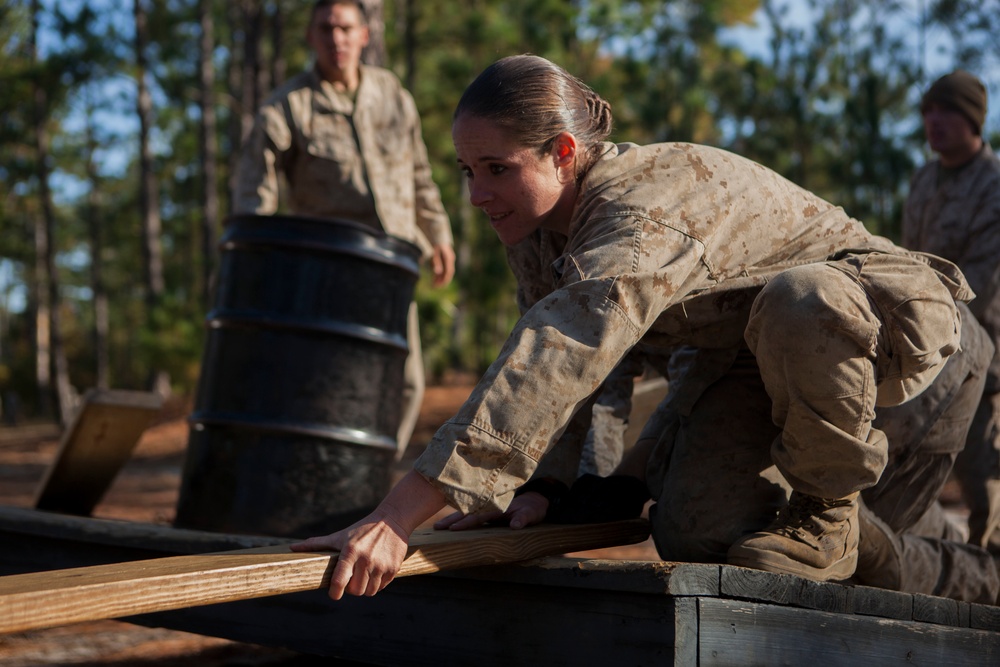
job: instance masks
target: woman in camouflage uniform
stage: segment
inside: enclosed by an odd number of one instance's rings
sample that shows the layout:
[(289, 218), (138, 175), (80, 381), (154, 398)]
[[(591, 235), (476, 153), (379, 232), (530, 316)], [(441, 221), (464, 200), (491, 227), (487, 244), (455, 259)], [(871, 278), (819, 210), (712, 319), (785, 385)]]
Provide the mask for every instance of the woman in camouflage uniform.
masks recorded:
[[(973, 296), (957, 267), (933, 256), (907, 252), (867, 232), (858, 220), (758, 164), (718, 149), (688, 144), (618, 145), (605, 142), (612, 125), (609, 105), (584, 84), (543, 58), (517, 55), (494, 63), (468, 87), (454, 116), (453, 137), (460, 166), (468, 177), (471, 203), (484, 211), (502, 243), (521, 249), (515, 271), (528, 309), (460, 412), (442, 427), (409, 473), (370, 516), (344, 531), (295, 545), (296, 550), (341, 549), (330, 596), (374, 594), (390, 582), (403, 558), (409, 533), (448, 503), (460, 512), (440, 525), (463, 528), (505, 514), (514, 529), (543, 519), (552, 496), (547, 493), (515, 493), (532, 475), (576, 414), (630, 349), (684, 349), (689, 356), (679, 377), (671, 376), (671, 394), (645, 430), (626, 470), (644, 479), (655, 504), (650, 512), (657, 548), (664, 559), (725, 562), (824, 580), (854, 576), (858, 561), (860, 491), (875, 488), (893, 455), (905, 461), (900, 477), (936, 480), (912, 492), (923, 506), (898, 520), (914, 523), (934, 502), (954, 455), (944, 444), (928, 459), (910, 455), (928, 440), (950, 442), (955, 430), (967, 429), (989, 355), (974, 352), (989, 343), (960, 304)], [(939, 383), (943, 388), (913, 442), (892, 444), (874, 423), (876, 408), (903, 405)], [(983, 596), (997, 596), (996, 570)]]

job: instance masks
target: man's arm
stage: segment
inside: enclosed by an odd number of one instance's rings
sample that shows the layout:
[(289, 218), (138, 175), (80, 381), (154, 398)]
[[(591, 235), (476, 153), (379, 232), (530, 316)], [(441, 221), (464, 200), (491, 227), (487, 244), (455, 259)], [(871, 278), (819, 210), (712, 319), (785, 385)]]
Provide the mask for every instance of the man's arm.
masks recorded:
[(254, 213), (264, 215), (274, 214), (278, 207), (278, 172), (283, 169), (283, 156), (291, 147), (291, 133), (287, 123), (278, 110), (272, 107), (265, 107), (258, 114), (250, 134), (244, 142), (241, 152), (237, 170), (236, 185), (234, 196), (234, 213)]
[[(449, 284), (454, 271), (453, 237), (450, 222), (442, 202), (439, 189), (432, 179), (432, 171), (422, 133), (419, 115), (411, 95), (407, 91), (402, 91), (402, 101), (409, 119), (410, 135), (413, 163), (415, 221), (419, 230), (428, 240), (433, 248), (433, 261), (436, 287)], [(441, 270), (439, 274), (438, 267), (439, 262)]]

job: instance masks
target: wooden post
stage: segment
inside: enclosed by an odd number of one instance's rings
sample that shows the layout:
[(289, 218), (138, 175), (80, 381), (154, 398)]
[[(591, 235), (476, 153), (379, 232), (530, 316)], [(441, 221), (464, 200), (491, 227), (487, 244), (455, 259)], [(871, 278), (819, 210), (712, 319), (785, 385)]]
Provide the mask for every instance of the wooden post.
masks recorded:
[(92, 389), (86, 393), (74, 418), (62, 436), (57, 454), (36, 491), (35, 508), (88, 517), (106, 491), (123, 464), (127, 461), (139, 438), (161, 408), (163, 400), (158, 394), (146, 392)]

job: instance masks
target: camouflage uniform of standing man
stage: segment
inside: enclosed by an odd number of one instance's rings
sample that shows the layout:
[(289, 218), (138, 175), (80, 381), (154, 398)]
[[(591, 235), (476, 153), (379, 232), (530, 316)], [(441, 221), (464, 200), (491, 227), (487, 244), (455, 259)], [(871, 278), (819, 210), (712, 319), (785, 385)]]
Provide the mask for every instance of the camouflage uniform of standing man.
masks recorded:
[[(938, 158), (920, 169), (913, 177), (903, 216), (902, 241), (905, 247), (935, 254), (955, 262), (961, 269), (977, 296), (968, 306), (996, 344), (1000, 348), (1000, 162), (982, 135), (987, 109), (987, 94), (984, 84), (972, 74), (959, 70), (939, 78), (924, 94), (920, 106), (927, 142)], [(956, 461), (955, 470), (971, 510), (969, 541), (1000, 554), (1000, 538), (995, 530), (1000, 519), (1000, 353), (995, 353), (987, 376), (985, 390), (970, 430), (965, 449)]]
[[(455, 260), (450, 223), (432, 178), (415, 103), (394, 74), (385, 69), (360, 64), (361, 54), (370, 38), (363, 4), (355, 0), (317, 0), (305, 37), (315, 56), (315, 66), (272, 93), (260, 109), (254, 128), (243, 148), (239, 168), (235, 206), (236, 213), (274, 214), (278, 208), (279, 172), (288, 183), (289, 207), (296, 214), (354, 220), (418, 244), (431, 259), (436, 288), (446, 286), (453, 276)], [(415, 425), (425, 387), (415, 303), (411, 304), (408, 325), (409, 352), (405, 369), (402, 419), (398, 434), (399, 454), (406, 447)]]

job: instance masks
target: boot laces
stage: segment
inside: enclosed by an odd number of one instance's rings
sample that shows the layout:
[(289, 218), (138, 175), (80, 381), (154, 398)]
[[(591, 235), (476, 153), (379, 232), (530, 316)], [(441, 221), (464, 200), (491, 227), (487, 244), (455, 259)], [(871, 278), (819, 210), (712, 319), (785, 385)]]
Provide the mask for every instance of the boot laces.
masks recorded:
[(824, 531), (816, 519), (822, 519), (824, 514), (828, 511), (836, 508), (850, 506), (852, 502), (850, 499), (826, 499), (807, 495), (794, 493), (786, 506), (779, 511), (778, 520), (779, 527), (777, 532), (790, 535), (801, 529), (813, 534)]

